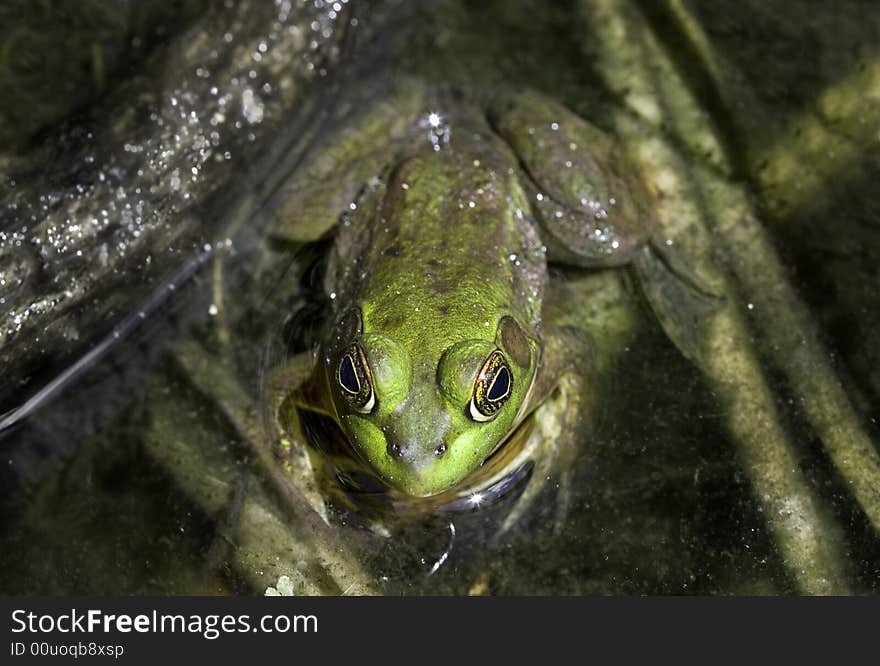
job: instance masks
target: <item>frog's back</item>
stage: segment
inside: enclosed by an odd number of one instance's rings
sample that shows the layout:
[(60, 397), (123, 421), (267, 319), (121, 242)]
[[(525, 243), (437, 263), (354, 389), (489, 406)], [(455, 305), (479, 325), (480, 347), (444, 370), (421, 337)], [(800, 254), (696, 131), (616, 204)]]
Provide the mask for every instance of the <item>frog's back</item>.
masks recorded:
[(364, 329), (384, 331), (413, 350), (441, 352), (451, 344), (473, 336), (473, 331), (481, 326), (487, 339), (493, 339), (501, 317), (511, 315), (532, 331), (539, 327), (546, 263), (539, 235), (527, 217), (528, 204), (518, 182), (514, 161), (505, 146), (484, 135), (460, 136), (457, 145), (411, 157), (400, 163), (388, 174), (369, 211), (359, 210), (359, 217), (341, 229), (337, 245), (339, 293), (347, 292), (339, 306), (357, 305), (362, 309)]

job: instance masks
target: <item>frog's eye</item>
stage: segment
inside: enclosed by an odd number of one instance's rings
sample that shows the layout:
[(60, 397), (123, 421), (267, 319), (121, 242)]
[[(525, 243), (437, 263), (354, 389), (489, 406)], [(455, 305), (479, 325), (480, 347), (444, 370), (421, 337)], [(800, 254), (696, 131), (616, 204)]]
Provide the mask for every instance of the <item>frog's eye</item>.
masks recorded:
[(488, 358), (481, 369), (476, 379), (472, 398), (468, 407), (469, 414), (476, 422), (487, 422), (495, 418), (499, 409), (503, 406), (510, 396), (513, 388), (513, 378), (504, 356), (500, 351), (496, 350)]
[(337, 371), (337, 382), (346, 401), (357, 411), (364, 414), (371, 413), (376, 403), (375, 393), (373, 389), (371, 373), (362, 349), (360, 345), (354, 344), (341, 358)]

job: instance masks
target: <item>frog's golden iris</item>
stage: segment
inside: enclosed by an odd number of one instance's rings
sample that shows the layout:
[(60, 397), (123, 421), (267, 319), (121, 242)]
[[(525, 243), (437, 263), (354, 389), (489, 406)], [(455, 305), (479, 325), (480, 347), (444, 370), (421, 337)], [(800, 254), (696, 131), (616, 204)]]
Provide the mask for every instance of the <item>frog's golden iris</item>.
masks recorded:
[(376, 402), (369, 365), (366, 361), (363, 351), (359, 345), (355, 344), (343, 355), (337, 370), (337, 383), (343, 389), (342, 393), (351, 406), (357, 411), (364, 414), (369, 414), (375, 406)]
[(477, 422), (486, 422), (492, 420), (510, 396), (513, 388), (511, 372), (502, 353), (496, 350), (488, 358), (479, 373), (475, 382), (473, 397), (468, 406), (469, 415)]

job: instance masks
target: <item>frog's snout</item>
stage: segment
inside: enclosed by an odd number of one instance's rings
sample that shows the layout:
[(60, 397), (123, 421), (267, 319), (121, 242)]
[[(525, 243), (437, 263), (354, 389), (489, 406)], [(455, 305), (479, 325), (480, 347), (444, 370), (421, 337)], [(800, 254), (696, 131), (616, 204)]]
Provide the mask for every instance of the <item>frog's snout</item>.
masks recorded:
[[(461, 448), (455, 439), (455, 432), (447, 428), (435, 426), (428, 431), (418, 421), (405, 419), (400, 422), (378, 426), (361, 417), (347, 414), (343, 419), (354, 447), (368, 464), (390, 485), (412, 496), (429, 496), (442, 491), (460, 479), (461, 472), (454, 463), (454, 453)], [(408, 427), (418, 423), (419, 428)]]
[[(405, 459), (409, 450), (412, 448), (417, 448), (419, 447), (403, 446), (396, 442), (389, 442), (387, 446), (387, 452), (390, 457), (394, 459)], [(448, 449), (448, 445), (443, 441), (434, 448), (433, 453), (435, 458), (442, 458)]]
[(384, 462), (375, 466), (384, 472), (383, 476), (394, 486), (414, 496), (429, 496), (443, 489), (445, 481), (438, 482), (438, 465), (450, 446), (441, 438), (431, 438), (417, 439), (397, 438), (392, 436), (387, 438)]
[(433, 461), (443, 457), (448, 449), (447, 443), (438, 438), (433, 438), (430, 442), (414, 440), (410, 441), (402, 438), (392, 437), (386, 437), (387, 442), (386, 453), (391, 460), (417, 470), (428, 465)]

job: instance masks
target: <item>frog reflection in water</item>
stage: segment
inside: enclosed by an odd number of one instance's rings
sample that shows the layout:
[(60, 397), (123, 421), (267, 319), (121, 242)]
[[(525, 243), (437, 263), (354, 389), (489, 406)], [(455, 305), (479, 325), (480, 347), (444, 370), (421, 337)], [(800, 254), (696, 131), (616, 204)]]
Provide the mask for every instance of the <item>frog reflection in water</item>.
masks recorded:
[[(425, 498), (423, 506), (468, 507), (499, 496), (532, 476), (519, 504), (526, 507), (550, 474), (557, 474), (563, 495), (578, 441), (582, 441), (591, 343), (582, 332), (545, 316), (549, 262), (585, 269), (633, 264), (668, 285), (644, 290), (672, 339), (688, 354), (686, 307), (704, 302), (699, 292), (659, 249), (638, 179), (611, 138), (567, 109), (533, 92), (497, 102), (485, 114), (447, 93), (422, 110), (422, 129), (418, 135), (379, 131), (389, 157), (380, 172), (364, 184), (362, 170), (337, 187), (336, 193), (359, 186), (361, 191), (337, 225), (324, 285), (332, 303), (309, 376), (282, 404), (281, 419), (290, 429), (314, 412), (337, 423), (351, 448), (332, 457), (332, 473), (355, 487), (366, 472), (395, 498)], [(531, 418), (543, 404), (557, 421), (551, 441), (537, 435)], [(287, 237), (316, 237), (315, 220), (285, 220)], [(372, 140), (370, 132), (362, 131), (354, 144)]]

